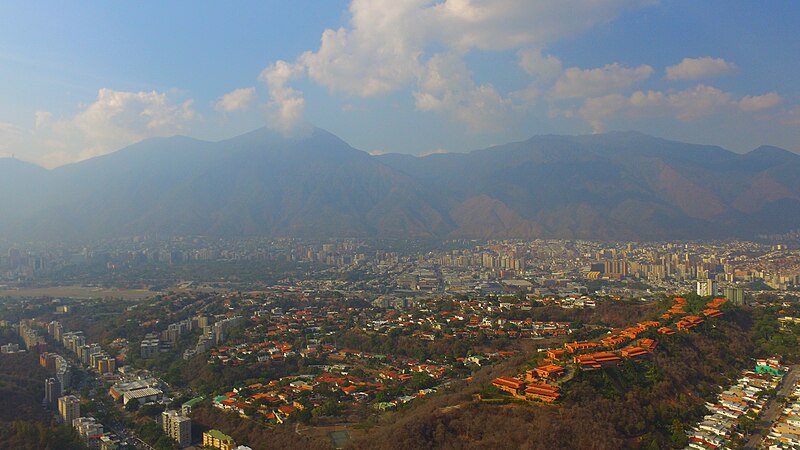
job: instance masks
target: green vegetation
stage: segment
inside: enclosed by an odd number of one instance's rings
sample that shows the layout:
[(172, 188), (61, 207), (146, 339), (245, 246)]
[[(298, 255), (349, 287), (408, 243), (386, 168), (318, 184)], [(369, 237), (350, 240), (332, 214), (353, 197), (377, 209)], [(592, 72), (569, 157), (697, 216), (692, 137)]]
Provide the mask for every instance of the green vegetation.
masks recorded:
[(67, 426), (20, 420), (21, 421), (0, 422), (0, 448), (11, 449), (61, 450), (65, 449), (78, 450), (86, 448), (74, 430)]
[[(639, 361), (626, 360), (618, 367), (579, 372), (563, 389), (564, 396), (558, 405), (495, 404), (490, 399), (498, 397), (495, 389), (483, 384), (481, 394), (486, 401), (476, 403), (463, 401), (472, 390), (461, 391), (459, 408), (424, 408), (411, 409), (378, 422), (370, 438), (353, 441), (353, 448), (529, 448), (533, 449), (576, 448), (612, 449), (627, 448), (655, 449), (684, 448), (688, 443), (685, 431), (706, 413), (704, 404), (718, 393), (719, 386), (727, 384), (744, 367), (748, 367), (753, 356), (771, 350), (784, 338), (776, 327), (776, 315), (765, 308), (763, 312), (727, 307), (724, 318), (708, 322), (687, 333), (664, 336), (648, 331), (660, 344), (651, 360)], [(687, 310), (701, 310), (707, 300), (697, 297), (690, 300)]]
[[(55, 423), (52, 415), (41, 407), (42, 389), (42, 382), (48, 375), (45, 369), (39, 366), (37, 355), (29, 353), (0, 355), (0, 449), (35, 449), (52, 450), (85, 448), (75, 432), (70, 427), (60, 426)], [(12, 335), (8, 330), (3, 330), (0, 334), (7, 341)]]
[(147, 421), (138, 428), (138, 436), (144, 441), (148, 443), (157, 450), (171, 450), (179, 448), (178, 444), (165, 434), (161, 428), (153, 421)]

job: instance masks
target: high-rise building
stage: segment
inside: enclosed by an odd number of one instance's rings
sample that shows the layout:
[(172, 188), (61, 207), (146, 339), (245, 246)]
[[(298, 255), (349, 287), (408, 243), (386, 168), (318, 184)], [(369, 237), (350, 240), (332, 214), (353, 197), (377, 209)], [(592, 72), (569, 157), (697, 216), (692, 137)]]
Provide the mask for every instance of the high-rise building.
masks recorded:
[(71, 425), (74, 419), (80, 417), (80, 400), (74, 395), (60, 397), (58, 400), (58, 408), (60, 417), (65, 424)]
[(738, 305), (744, 305), (744, 292), (743, 288), (737, 287), (728, 287), (723, 289), (723, 294), (727, 300), (733, 304)]
[(140, 353), (142, 358), (150, 358), (156, 356), (159, 352), (159, 340), (158, 336), (154, 333), (150, 333), (141, 341), (140, 346)]
[(696, 293), (700, 296), (715, 296), (719, 294), (716, 280), (705, 279), (703, 280), (698, 280)]
[(181, 447), (188, 446), (191, 442), (191, 419), (180, 412), (175, 410), (170, 410), (162, 412), (162, 426), (164, 433), (177, 442)]
[(49, 378), (45, 380), (45, 400), (48, 409), (53, 410), (57, 409), (58, 403), (58, 398), (61, 397), (61, 385), (58, 379), (54, 378)]

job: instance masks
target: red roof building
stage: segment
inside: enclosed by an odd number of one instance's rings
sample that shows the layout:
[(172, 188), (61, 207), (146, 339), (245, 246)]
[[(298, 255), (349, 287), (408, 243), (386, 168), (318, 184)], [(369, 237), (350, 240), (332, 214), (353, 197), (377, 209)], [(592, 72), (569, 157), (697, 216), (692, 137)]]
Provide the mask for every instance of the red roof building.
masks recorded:
[(559, 388), (557, 387), (544, 384), (529, 384), (525, 390), (525, 399), (542, 401), (546, 403), (551, 403), (557, 400), (560, 396)]
[(500, 376), (492, 381), (492, 384), (499, 389), (503, 391), (511, 393), (512, 395), (519, 396), (525, 386), (523, 382), (518, 379), (505, 376)]

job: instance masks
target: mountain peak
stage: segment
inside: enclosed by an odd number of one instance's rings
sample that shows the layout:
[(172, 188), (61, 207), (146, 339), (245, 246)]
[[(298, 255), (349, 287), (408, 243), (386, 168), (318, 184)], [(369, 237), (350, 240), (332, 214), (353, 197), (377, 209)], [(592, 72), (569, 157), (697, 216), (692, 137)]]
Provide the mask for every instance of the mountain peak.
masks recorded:
[(776, 161), (789, 160), (794, 160), (800, 156), (797, 154), (785, 149), (773, 146), (763, 145), (745, 154), (749, 158), (767, 159)]

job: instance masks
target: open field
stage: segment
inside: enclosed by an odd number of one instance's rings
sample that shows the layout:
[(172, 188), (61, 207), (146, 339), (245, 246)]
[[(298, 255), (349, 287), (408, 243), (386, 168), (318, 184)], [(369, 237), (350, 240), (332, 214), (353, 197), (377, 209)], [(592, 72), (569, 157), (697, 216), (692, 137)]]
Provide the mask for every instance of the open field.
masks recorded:
[(0, 289), (0, 297), (43, 297), (66, 298), (112, 298), (126, 300), (137, 300), (147, 298), (160, 293), (142, 289), (97, 288), (92, 287), (70, 286), (63, 286), (61, 287), (35, 288), (7, 289)]

